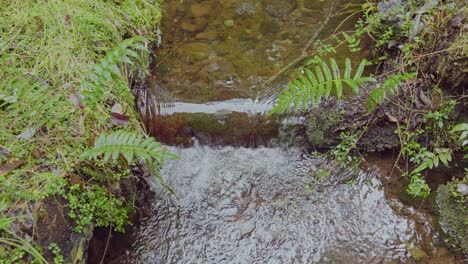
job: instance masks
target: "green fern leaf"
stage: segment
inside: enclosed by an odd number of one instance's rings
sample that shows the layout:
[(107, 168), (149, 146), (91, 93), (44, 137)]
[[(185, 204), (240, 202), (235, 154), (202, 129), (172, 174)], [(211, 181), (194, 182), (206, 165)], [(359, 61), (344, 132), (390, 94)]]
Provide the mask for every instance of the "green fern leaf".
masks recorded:
[(345, 64), (344, 77), (341, 77), (340, 70), (335, 60), (331, 57), (329, 65), (323, 61), (319, 60), (318, 64), (312, 69), (304, 68), (298, 78), (288, 83), (288, 88), (281, 91), (270, 114), (289, 112), (293, 105), (297, 110), (302, 110), (320, 103), (322, 98), (328, 98), (334, 88), (337, 98), (341, 98), (343, 91), (343, 83), (350, 87), (354, 93), (359, 94), (359, 85), (365, 82), (376, 81), (370, 77), (362, 77), (366, 63), (365, 59), (361, 62), (353, 78), (351, 78), (351, 61), (347, 57)]
[(137, 132), (131, 131), (116, 131), (109, 134), (103, 134), (98, 137), (93, 146), (95, 147), (85, 152), (81, 155), (81, 159), (97, 159), (102, 156), (102, 160), (106, 162), (110, 160), (115, 161), (122, 155), (129, 163), (133, 163), (136, 157), (140, 158), (147, 163), (151, 163), (155, 161), (159, 163), (163, 162), (166, 158), (175, 158), (176, 156), (167, 152), (168, 151), (152, 138), (146, 138)]
[(376, 109), (380, 105), (384, 102), (388, 93), (390, 96), (394, 96), (397, 93), (400, 83), (408, 79), (416, 76), (416, 73), (406, 73), (404, 74), (393, 74), (388, 77), (379, 87), (370, 92), (367, 103), (368, 107), (368, 112), (370, 113)]
[[(141, 62), (142, 58), (138, 52), (143, 53), (148, 53), (146, 46), (142, 45), (146, 40), (141, 37), (134, 37), (124, 41), (110, 52), (96, 64), (88, 74), (86, 78), (81, 85), (82, 89), (81, 93), (84, 97), (83, 102), (92, 109), (98, 104), (103, 102), (107, 99), (108, 95), (115, 91), (115, 79), (122, 80), (124, 75), (120, 66), (124, 65), (133, 65), (137, 62)], [(126, 94), (129, 102), (134, 100), (127, 88), (125, 91), (119, 91)]]

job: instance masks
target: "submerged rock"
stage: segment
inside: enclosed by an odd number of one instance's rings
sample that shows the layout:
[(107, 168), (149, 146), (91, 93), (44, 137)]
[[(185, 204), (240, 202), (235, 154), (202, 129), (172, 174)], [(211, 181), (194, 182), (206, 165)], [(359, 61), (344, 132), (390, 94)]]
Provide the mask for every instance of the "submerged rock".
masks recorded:
[(210, 15), (213, 9), (210, 3), (208, 2), (204, 2), (206, 3), (197, 3), (193, 4), (190, 8), (190, 14), (194, 17), (200, 17)]
[(453, 182), (446, 185), (442, 185), (438, 188), (436, 196), (436, 204), (439, 217), (439, 223), (443, 231), (448, 237), (451, 244), (456, 247), (460, 248), (466, 255), (468, 252), (468, 200), (455, 196), (451, 187), (455, 187)]
[(199, 18), (192, 21), (183, 21), (181, 24), (182, 31), (183, 30), (187, 32), (191, 32), (194, 33), (199, 32), (203, 30), (207, 27), (208, 23), (208, 21), (204, 18)]
[(236, 9), (236, 13), (240, 15), (246, 15), (244, 14), (250, 15), (256, 13), (256, 7), (257, 9), (255, 2), (243, 2), (245, 3), (241, 3)]
[(192, 59), (197, 61), (207, 59), (209, 56), (211, 49), (210, 45), (206, 43), (200, 42), (192, 42), (190, 43), (184, 44), (180, 49), (179, 51), (181, 55), (183, 54), (188, 56)]
[(286, 18), (297, 6), (297, 1), (293, 0), (266, 0), (262, 2), (264, 2), (264, 6), (267, 13), (274, 17), (281, 18)]

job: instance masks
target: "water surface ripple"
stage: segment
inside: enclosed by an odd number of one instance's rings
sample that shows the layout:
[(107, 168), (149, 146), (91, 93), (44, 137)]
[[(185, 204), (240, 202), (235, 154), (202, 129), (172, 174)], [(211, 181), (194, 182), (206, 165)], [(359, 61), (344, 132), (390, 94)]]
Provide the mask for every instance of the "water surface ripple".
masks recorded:
[(414, 220), (399, 216), (392, 208), (403, 206), (397, 202), (386, 200), (376, 170), (365, 172), (334, 171), (328, 178), (318, 183), (313, 172), (328, 166), (324, 160), (303, 155), (299, 150), (285, 150), (269, 148), (252, 149), (227, 147), (215, 149), (197, 146), (189, 149), (170, 149), (181, 156), (180, 160), (168, 162), (162, 172), (163, 177), (177, 194), (171, 195), (156, 183), (154, 187), (158, 193), (153, 216), (143, 220), (142, 227), (136, 235), (133, 252), (128, 260), (132, 263), (380, 263), (386, 260), (407, 258), (405, 246), (418, 241)]

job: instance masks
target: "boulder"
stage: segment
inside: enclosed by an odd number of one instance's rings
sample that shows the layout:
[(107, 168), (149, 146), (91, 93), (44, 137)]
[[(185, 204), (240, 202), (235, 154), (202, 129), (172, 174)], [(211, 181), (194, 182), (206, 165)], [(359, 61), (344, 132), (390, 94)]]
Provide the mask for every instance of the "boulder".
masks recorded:
[(192, 42), (184, 44), (182, 47), (181, 46), (178, 52), (182, 55), (182, 54), (187, 56), (191, 59), (198, 61), (204, 60), (208, 58), (210, 54), (211, 50), (211, 48), (209, 44), (201, 42)]
[[(311, 109), (307, 115), (306, 128), (306, 132), (309, 143), (311, 147), (316, 148), (333, 147), (340, 143), (340, 134), (343, 132), (359, 132), (361, 128), (367, 125), (368, 119), (365, 109), (360, 105), (354, 102), (331, 100), (323, 101), (319, 107)], [(398, 137), (395, 133), (396, 126), (394, 124), (387, 122), (383, 119), (377, 120), (370, 125), (368, 129), (363, 135), (358, 142), (358, 148), (370, 152), (376, 152), (400, 146)]]
[(436, 195), (436, 206), (439, 217), (439, 224), (444, 234), (448, 239), (449, 243), (453, 246), (462, 250), (466, 254), (468, 254), (468, 199), (456, 191), (457, 187), (455, 182), (451, 182), (446, 185), (441, 185), (438, 189)]

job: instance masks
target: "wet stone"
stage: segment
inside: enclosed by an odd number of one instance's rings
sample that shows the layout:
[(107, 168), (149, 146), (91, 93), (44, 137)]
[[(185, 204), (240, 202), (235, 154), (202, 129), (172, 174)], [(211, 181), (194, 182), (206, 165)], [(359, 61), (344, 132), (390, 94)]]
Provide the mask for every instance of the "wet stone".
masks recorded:
[(190, 57), (195, 60), (203, 60), (208, 58), (210, 54), (211, 50), (211, 48), (208, 44), (200, 42), (192, 42), (184, 45), (179, 50), (180, 54), (188, 55)]
[(224, 20), (224, 25), (227, 27), (233, 27), (235, 23), (234, 20), (230, 19), (225, 21)]
[(210, 30), (206, 30), (208, 31), (204, 31), (199, 33), (194, 37), (197, 39), (213, 41), (214, 40), (217, 38), (217, 34), (216, 31)]
[(236, 13), (240, 15), (250, 15), (255, 13), (257, 8), (255, 3), (253, 2), (243, 2), (245, 3), (241, 3), (236, 9)]
[(210, 3), (206, 3), (197, 3), (193, 4), (190, 8), (190, 12), (192, 16), (197, 18), (200, 17), (210, 15), (210, 14), (212, 11), (212, 7)]
[(265, 9), (267, 13), (274, 17), (283, 18), (284, 18), (290, 14), (297, 6), (297, 2), (294, 0), (265, 0), (264, 3)]
[(185, 31), (195, 33), (195, 32), (199, 32), (203, 30), (207, 27), (208, 23), (208, 21), (204, 18), (200, 18), (192, 21), (183, 21), (181, 24), (181, 28)]

